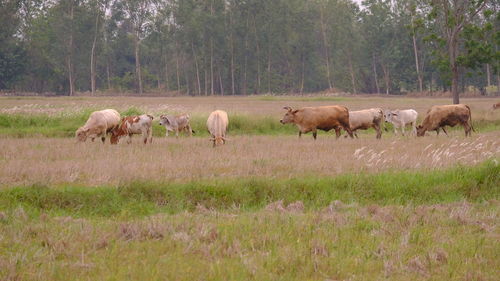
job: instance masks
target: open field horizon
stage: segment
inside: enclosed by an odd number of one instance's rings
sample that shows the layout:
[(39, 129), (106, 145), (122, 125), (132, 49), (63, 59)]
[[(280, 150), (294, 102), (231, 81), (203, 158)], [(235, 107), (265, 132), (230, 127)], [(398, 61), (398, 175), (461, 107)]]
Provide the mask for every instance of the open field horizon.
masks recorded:
[[(298, 139), (296, 126), (278, 124), (286, 105), (294, 107), (342, 104), (353, 110), (373, 107), (417, 109), (421, 120), (430, 105), (449, 103), (449, 99), (429, 98), (335, 97), (289, 97), (256, 96), (252, 97), (168, 98), (37, 98), (0, 98), (0, 280), (370, 280), (495, 280), (499, 274), (500, 254), (500, 110), (491, 110), (494, 98), (463, 99), (471, 108), (475, 132), (466, 138), (462, 127), (450, 129), (449, 136), (432, 132), (424, 137), (393, 135), (391, 125), (378, 141), (373, 130), (358, 132), (360, 139), (336, 138), (332, 132), (320, 132), (316, 141), (309, 133)], [(139, 136), (134, 136), (131, 144), (103, 145), (100, 141), (76, 143), (73, 130), (84, 124), (91, 110), (114, 107), (123, 114), (151, 113), (155, 115), (186, 112), (191, 113), (195, 137), (164, 137), (165, 130), (154, 121), (155, 136), (151, 145), (141, 144)], [(213, 149), (204, 126), (209, 112), (217, 108), (228, 110), (230, 125), (227, 144)]]

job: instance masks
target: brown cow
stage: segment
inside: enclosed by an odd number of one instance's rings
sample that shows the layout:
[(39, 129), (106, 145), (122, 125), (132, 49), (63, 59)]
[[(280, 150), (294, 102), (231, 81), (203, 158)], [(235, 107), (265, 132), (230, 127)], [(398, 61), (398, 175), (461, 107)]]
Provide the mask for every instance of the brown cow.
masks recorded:
[(349, 120), (349, 112), (347, 108), (343, 106), (321, 106), (319, 107), (306, 107), (293, 111), (291, 107), (284, 107), (284, 109), (288, 111), (280, 121), (282, 124), (293, 123), (299, 128), (299, 139), (303, 133), (313, 132), (313, 138), (316, 139), (318, 129), (326, 131), (333, 129), (335, 130), (337, 139), (341, 136), (341, 129), (347, 131), (350, 137), (353, 138), (352, 130), (350, 129)]
[(442, 129), (447, 136), (447, 133), (444, 129), (445, 126), (449, 126), (453, 127), (458, 124), (462, 125), (464, 128), (466, 137), (471, 135), (471, 130), (475, 131), (472, 126), (471, 111), (469, 105), (459, 104), (456, 105), (449, 105), (433, 106), (428, 110), (427, 114), (422, 123), (422, 124), (417, 127), (417, 136), (424, 136), (426, 131), (431, 131), (435, 130), (439, 135), (439, 130)]
[(493, 105), (493, 110), (498, 109), (500, 109), (500, 102), (497, 103)]
[(131, 138), (133, 134), (142, 134), (144, 144), (148, 143), (146, 142), (152, 143), (152, 124), (153, 116), (145, 114), (138, 116), (131, 116), (123, 117), (120, 124), (111, 131), (112, 135), (110, 140), (112, 144), (117, 144), (119, 140), (122, 136), (127, 136), (127, 143), (130, 144), (131, 142)]

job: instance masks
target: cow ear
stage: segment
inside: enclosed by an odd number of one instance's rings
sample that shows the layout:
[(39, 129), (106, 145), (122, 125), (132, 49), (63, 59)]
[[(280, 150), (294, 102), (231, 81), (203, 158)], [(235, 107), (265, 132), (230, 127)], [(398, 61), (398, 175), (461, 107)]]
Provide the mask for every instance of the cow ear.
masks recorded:
[(398, 114), (396, 113), (392, 113), (393, 116), (398, 116)]
[(286, 106), (282, 108), (286, 110), (289, 112), (293, 111), (292, 110), (292, 108), (288, 106)]
[(299, 110), (295, 110), (291, 113), (293, 114), (296, 114)]

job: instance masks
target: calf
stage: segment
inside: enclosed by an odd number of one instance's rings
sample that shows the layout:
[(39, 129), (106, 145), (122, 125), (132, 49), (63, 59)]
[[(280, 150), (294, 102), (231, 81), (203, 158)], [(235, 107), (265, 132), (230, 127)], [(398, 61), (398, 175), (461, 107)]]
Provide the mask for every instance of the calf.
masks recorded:
[(190, 125), (190, 116), (187, 114), (182, 114), (180, 115), (175, 115), (177, 116), (169, 115), (161, 115), (159, 124), (162, 126), (165, 126), (166, 130), (166, 136), (170, 135), (169, 134), (169, 131), (175, 132), (176, 137), (178, 137), (180, 131), (185, 131), (191, 137), (193, 133), (196, 133), (192, 129)]
[(405, 128), (409, 123), (412, 127), (412, 132), (415, 136), (417, 132), (416, 129), (416, 124), (418, 115), (417, 111), (412, 109), (400, 110), (398, 109), (393, 111), (389, 110), (385, 111), (384, 117), (386, 122), (392, 123), (394, 128), (394, 134), (397, 134), (397, 129), (400, 128), (403, 136), (405, 135)]
[(131, 142), (131, 138), (133, 134), (141, 134), (145, 145), (147, 142), (152, 143), (152, 124), (153, 116), (144, 114), (139, 116), (130, 116), (122, 118), (120, 125), (115, 127), (111, 132), (112, 133), (111, 140), (111, 144), (117, 144), (119, 140), (122, 136), (127, 136), (127, 143), (130, 144)]

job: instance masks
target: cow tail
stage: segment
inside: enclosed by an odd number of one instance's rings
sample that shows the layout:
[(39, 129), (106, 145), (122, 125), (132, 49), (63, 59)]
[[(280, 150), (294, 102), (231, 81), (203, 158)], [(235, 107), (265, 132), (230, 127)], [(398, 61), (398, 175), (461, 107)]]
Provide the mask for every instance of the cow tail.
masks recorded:
[(470, 108), (468, 105), (465, 105), (469, 111), (469, 115), (470, 125), (473, 131), (476, 132), (473, 126), (472, 121), (471, 109)]

